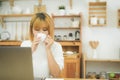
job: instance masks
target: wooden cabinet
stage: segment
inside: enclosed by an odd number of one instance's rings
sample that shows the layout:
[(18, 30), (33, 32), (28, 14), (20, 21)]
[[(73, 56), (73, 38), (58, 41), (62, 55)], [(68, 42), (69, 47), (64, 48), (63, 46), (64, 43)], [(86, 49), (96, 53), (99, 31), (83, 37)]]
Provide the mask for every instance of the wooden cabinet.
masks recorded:
[(118, 28), (120, 28), (120, 9), (118, 9)]
[[(119, 65), (120, 67), (120, 60), (118, 59), (113, 59), (115, 60), (109, 59), (88, 59), (84, 53), (83, 58), (83, 75), (84, 79), (88, 78), (86, 77), (89, 71), (90, 72), (96, 72), (96, 74), (99, 74), (100, 72), (104, 72), (104, 71), (108, 74), (106, 76), (109, 78), (109, 77), (108, 73), (113, 72), (111, 73), (120, 72)], [(108, 79), (111, 80), (118, 80), (120, 79)], [(92, 68), (92, 70), (88, 70), (89, 67), (89, 69)]]
[(65, 78), (79, 78), (80, 76), (80, 58), (65, 58), (65, 68), (64, 66), (65, 73), (64, 74)]
[(63, 71), (64, 75), (62, 75), (62, 77), (67, 78), (79, 78), (80, 76), (80, 62), (81, 52), (80, 54), (81, 50), (81, 43), (79, 42), (60, 42), (61, 46), (62, 45), (64, 53), (66, 51), (74, 51), (72, 52), (76, 51), (77, 53), (69, 55), (64, 55), (64, 70)]
[(107, 14), (106, 16), (107, 10), (107, 3), (105, 2), (89, 2), (89, 21), (88, 19), (89, 23), (89, 26), (95, 27), (96, 25), (96, 27), (101, 26), (106, 26), (107, 22)]
[[(64, 69), (62, 73), (62, 77), (69, 78), (79, 78), (80, 76), (80, 60), (82, 51), (82, 47), (81, 34), (82, 34), (81, 29), (82, 18), (81, 14), (77, 15), (52, 15), (52, 17), (54, 21), (55, 26), (54, 31), (54, 39), (61, 44), (63, 49), (64, 55)], [(75, 32), (76, 34), (76, 30), (79, 34), (78, 35), (77, 34), (77, 38), (78, 36), (79, 35), (79, 38), (76, 39)], [(68, 51), (74, 53), (72, 54), (67, 54)], [(75, 21), (76, 21), (76, 24), (72, 23)]]

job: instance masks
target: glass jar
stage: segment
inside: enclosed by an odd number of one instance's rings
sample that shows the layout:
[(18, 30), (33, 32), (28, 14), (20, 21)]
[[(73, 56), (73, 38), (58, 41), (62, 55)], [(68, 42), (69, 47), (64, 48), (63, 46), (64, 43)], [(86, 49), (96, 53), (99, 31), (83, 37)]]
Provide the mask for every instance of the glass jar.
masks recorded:
[(63, 38), (63, 40), (67, 40), (67, 35), (64, 35)]
[(92, 72), (88, 72), (86, 76), (88, 80), (89, 79), (91, 78)]
[(96, 79), (96, 72), (88, 72), (87, 76), (85, 76), (89, 79)]
[(104, 72), (100, 72), (100, 79), (106, 79), (107, 77), (107, 73), (103, 71)]

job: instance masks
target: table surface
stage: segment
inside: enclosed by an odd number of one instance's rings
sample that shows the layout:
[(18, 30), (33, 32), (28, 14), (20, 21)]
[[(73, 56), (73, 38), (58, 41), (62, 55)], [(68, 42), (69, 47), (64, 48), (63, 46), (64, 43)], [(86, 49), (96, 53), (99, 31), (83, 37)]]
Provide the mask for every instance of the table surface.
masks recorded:
[[(91, 79), (80, 79), (80, 78), (48, 78), (44, 80), (91, 80)], [(93, 80), (93, 79), (92, 79)], [(96, 80), (96, 79), (95, 79)]]

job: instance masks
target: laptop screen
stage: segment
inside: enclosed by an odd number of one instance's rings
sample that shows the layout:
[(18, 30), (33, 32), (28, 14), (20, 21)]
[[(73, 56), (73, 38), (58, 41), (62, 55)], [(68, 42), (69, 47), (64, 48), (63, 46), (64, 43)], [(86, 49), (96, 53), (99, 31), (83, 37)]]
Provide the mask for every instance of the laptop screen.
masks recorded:
[(34, 80), (33, 74), (32, 59), (32, 55), (31, 48), (29, 47), (0, 47), (0, 80)]

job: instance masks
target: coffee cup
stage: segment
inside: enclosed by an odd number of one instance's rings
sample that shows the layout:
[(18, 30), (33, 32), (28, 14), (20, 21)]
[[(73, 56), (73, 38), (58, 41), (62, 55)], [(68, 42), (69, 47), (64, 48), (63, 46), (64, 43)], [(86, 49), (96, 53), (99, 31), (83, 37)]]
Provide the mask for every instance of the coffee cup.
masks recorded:
[(38, 39), (39, 37), (42, 42), (45, 40), (45, 39), (47, 35), (43, 33), (38, 33), (37, 36)]

